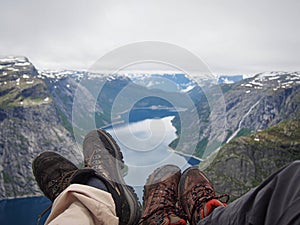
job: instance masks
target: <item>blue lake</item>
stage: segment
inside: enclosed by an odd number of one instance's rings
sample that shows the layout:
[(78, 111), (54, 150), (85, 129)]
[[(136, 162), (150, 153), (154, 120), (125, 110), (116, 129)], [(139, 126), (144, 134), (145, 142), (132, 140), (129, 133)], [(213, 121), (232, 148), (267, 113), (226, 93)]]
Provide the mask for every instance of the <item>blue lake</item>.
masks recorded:
[(170, 164), (174, 164), (178, 166), (183, 170), (192, 165), (199, 164), (199, 160), (194, 158), (180, 155), (170, 149), (168, 145), (175, 139), (177, 139), (176, 130), (171, 121), (174, 116), (170, 116), (158, 119), (148, 119), (126, 125), (117, 126), (106, 130), (112, 135), (119, 145), (122, 150), (125, 162), (128, 167), (128, 173), (125, 177), (125, 181), (130, 185), (134, 187), (141, 200), (143, 187), (149, 174), (162, 165)]
[[(0, 225), (33, 225), (37, 224), (37, 219), (39, 214), (52, 203), (45, 197), (29, 197), (25, 198), (11, 199), (0, 200)], [(41, 219), (40, 224), (44, 223), (46, 219), (48, 214), (47, 214)]]

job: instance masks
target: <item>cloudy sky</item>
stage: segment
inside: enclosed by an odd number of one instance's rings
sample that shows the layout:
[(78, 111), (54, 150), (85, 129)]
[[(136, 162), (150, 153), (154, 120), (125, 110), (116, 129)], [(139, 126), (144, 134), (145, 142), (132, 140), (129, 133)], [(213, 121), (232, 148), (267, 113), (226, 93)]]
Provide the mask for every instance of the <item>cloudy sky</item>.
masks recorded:
[(246, 73), (252, 73), (275, 70), (286, 71), (300, 71), (300, 0), (294, 0), (195, 0), (175, 1), (163, 0), (138, 0), (134, 1), (126, 0), (72, 0), (68, 1), (60, 0), (43, 1), (37, 0), (0, 0), (0, 55), (25, 55), (40, 69), (86, 69), (102, 56), (117, 48), (134, 42), (145, 41), (161, 41), (177, 45), (195, 54), (205, 62), (213, 73), (225, 73), (229, 74)]

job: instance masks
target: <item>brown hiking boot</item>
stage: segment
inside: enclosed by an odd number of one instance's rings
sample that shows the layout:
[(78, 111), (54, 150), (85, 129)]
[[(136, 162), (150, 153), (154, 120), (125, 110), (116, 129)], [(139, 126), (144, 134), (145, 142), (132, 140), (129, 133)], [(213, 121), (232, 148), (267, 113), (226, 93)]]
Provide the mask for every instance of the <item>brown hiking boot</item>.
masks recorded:
[(155, 170), (148, 178), (145, 186), (144, 187), (143, 203), (144, 209), (142, 218), (139, 224), (144, 225), (155, 225), (159, 224), (168, 225), (181, 225), (185, 225), (186, 221), (177, 216), (176, 213), (177, 210), (176, 205), (178, 198), (178, 184), (180, 179), (181, 173), (180, 169), (176, 166), (172, 165), (165, 165)]
[(85, 138), (83, 144), (83, 150), (85, 166), (94, 169), (99, 177), (102, 181), (106, 185), (114, 200), (116, 207), (117, 216), (119, 217), (119, 223), (123, 225), (132, 225), (137, 224), (140, 218), (141, 214), (141, 207), (138, 201), (137, 195), (135, 193), (133, 188), (126, 185), (122, 175), (122, 170), (124, 166), (123, 156), (118, 145), (117, 144), (110, 134), (109, 134), (103, 130), (97, 129), (99, 130), (94, 130), (88, 133)]
[[(229, 196), (225, 194), (221, 196), (216, 196), (213, 186), (210, 180), (206, 177), (204, 173), (200, 171), (198, 167), (194, 166), (185, 170), (182, 175), (179, 184), (179, 203), (184, 211), (187, 215), (188, 220), (191, 225), (195, 225), (202, 219), (207, 216), (216, 208), (220, 206), (226, 206), (226, 202), (229, 200)], [(217, 200), (224, 197), (227, 197), (226, 201), (224, 202)]]
[(53, 202), (58, 195), (66, 188), (70, 185), (70, 182), (74, 174), (78, 169), (73, 163), (68, 160), (57, 153), (52, 151), (47, 151), (38, 155), (34, 160), (32, 164), (33, 173), (38, 184), (38, 185), (46, 197), (47, 197)]

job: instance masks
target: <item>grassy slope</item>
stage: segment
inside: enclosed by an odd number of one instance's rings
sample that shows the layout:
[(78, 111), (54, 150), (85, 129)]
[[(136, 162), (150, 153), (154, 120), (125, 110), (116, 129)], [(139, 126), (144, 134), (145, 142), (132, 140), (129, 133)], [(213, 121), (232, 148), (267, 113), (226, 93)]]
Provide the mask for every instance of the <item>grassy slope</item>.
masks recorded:
[(293, 120), (283, 122), (278, 125), (245, 137), (238, 138), (225, 145), (215, 156), (210, 159), (211, 161), (210, 165), (205, 168), (205, 163), (199, 167), (204, 170), (215, 185), (218, 192), (228, 192), (233, 198), (237, 198), (252, 188), (258, 185), (261, 181), (281, 167), (295, 160), (300, 160), (300, 120)]

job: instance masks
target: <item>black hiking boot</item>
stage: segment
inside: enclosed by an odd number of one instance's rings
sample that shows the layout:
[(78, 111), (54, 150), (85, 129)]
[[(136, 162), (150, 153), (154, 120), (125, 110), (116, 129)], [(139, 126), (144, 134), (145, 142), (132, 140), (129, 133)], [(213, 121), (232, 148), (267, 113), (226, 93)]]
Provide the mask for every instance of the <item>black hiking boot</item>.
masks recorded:
[(132, 225), (137, 224), (140, 218), (141, 214), (141, 207), (138, 201), (137, 195), (135, 193), (133, 188), (126, 185), (123, 179), (122, 172), (124, 165), (123, 156), (118, 145), (109, 133), (99, 129), (98, 130), (94, 130), (88, 133), (85, 138), (83, 144), (83, 150), (85, 167), (94, 169), (102, 181), (106, 186), (109, 192), (111, 193), (115, 203), (116, 207), (117, 216), (119, 217), (119, 223), (123, 225)]
[(43, 193), (48, 198), (53, 202), (58, 195), (66, 188), (70, 185), (71, 180), (74, 174), (77, 172), (78, 168), (71, 162), (57, 153), (52, 151), (45, 151), (37, 156), (34, 160), (32, 164), (33, 173), (38, 185)]
[(144, 208), (142, 218), (139, 224), (144, 225), (155, 225), (159, 224), (168, 225), (185, 225), (186, 221), (178, 216), (176, 204), (178, 199), (178, 185), (180, 178), (181, 174), (180, 170), (177, 166), (171, 165), (165, 165), (155, 170), (148, 178), (146, 183), (144, 187), (143, 204)]
[[(221, 195), (216, 195), (212, 184), (210, 180), (206, 177), (204, 173), (200, 171), (198, 167), (194, 166), (189, 168), (184, 171), (181, 177), (179, 184), (179, 203), (183, 210), (186, 214), (188, 219), (191, 225), (196, 225), (199, 221), (207, 216), (216, 208), (220, 206), (226, 206), (226, 202), (229, 200), (229, 196), (225, 194), (220, 196)], [(221, 202), (220, 199), (224, 197), (227, 198), (225, 202)]]

